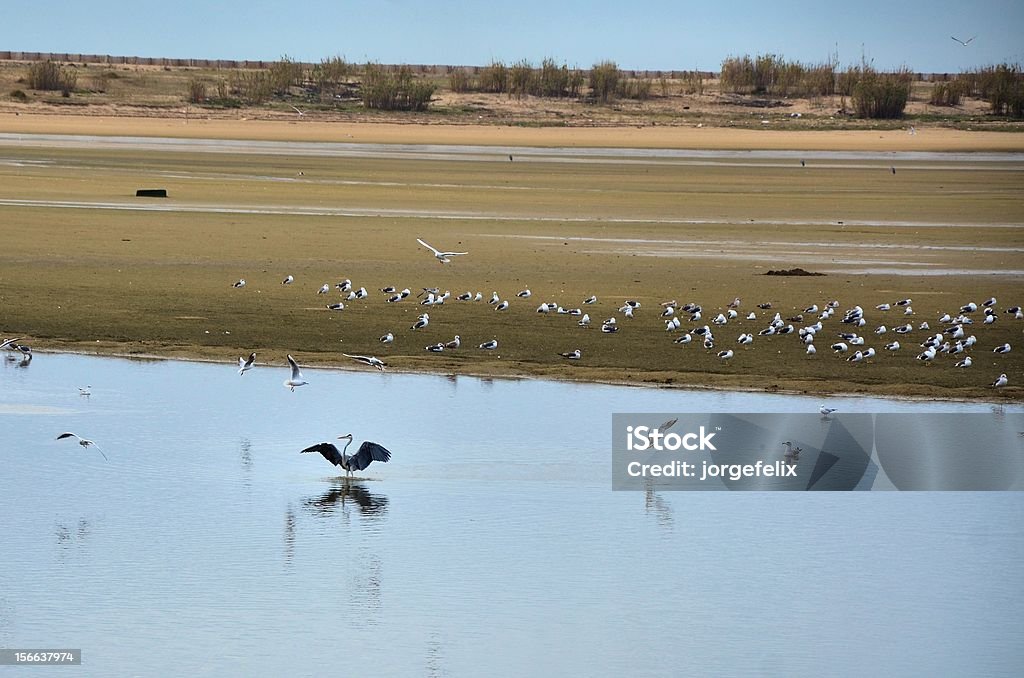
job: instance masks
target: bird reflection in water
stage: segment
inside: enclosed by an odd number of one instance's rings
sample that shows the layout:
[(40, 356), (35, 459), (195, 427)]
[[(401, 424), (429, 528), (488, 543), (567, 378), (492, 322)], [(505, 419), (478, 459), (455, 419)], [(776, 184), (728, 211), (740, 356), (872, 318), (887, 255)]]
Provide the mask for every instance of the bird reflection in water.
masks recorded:
[(285, 561), (286, 565), (291, 565), (294, 559), (295, 545), (296, 521), (296, 515), (291, 505), (289, 503), (285, 516), (284, 535)]
[(60, 549), (60, 555), (62, 562), (72, 550), (72, 549), (84, 545), (91, 532), (91, 525), (88, 520), (83, 518), (78, 521), (76, 527), (59, 522), (55, 527), (55, 536), (57, 544)]
[(672, 507), (655, 491), (654, 486), (653, 479), (647, 478), (645, 482), (645, 513), (654, 515), (658, 524), (662, 527), (669, 528), (673, 527), (674, 519)]
[(354, 505), (362, 515), (369, 517), (382, 517), (387, 513), (388, 500), (385, 495), (373, 493), (362, 484), (349, 481), (344, 481), (333, 484), (329, 490), (319, 496), (306, 499), (303, 506), (316, 514), (327, 515), (333, 514), (336, 508), (340, 507), (343, 513), (347, 514), (349, 507)]

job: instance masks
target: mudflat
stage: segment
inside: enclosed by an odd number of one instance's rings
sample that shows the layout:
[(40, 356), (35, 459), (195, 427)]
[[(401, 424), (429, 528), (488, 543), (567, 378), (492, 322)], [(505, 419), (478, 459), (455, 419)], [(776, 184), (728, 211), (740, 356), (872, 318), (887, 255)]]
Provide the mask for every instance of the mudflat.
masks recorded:
[[(254, 350), (259, 363), (283, 365), (286, 352), (308, 365), (357, 365), (341, 353), (377, 355), (393, 369), (692, 386), (1020, 400), (1022, 322), (1004, 311), (1020, 303), (1024, 245), (1023, 134), (942, 129), (793, 131), (658, 126), (571, 128), (223, 119), (143, 118), (22, 114), (0, 116), (0, 138), (0, 204), (4, 243), (0, 256), (3, 337), (22, 336), (36, 348), (233, 360)], [(159, 150), (121, 139), (116, 146), (38, 142), (40, 134), (414, 145), (404, 155), (343, 150), (323, 154), (210, 149), (198, 143)], [(961, 354), (918, 360), (924, 339), (946, 329), (939, 317), (994, 296), (996, 321), (985, 325), (981, 309), (963, 329), (978, 340)], [(795, 330), (814, 324), (830, 300), (840, 302), (835, 315), (822, 320), (811, 358)], [(615, 149), (761, 150), (781, 153), (678, 156)], [(713, 330), (714, 347), (674, 341), (706, 323)], [(535, 310), (543, 301), (590, 314), (590, 327), (579, 327), (580, 316)], [(433, 286), (451, 294), (442, 305), (421, 306), (416, 294)], [(470, 252), (442, 265), (416, 239), (443, 249)], [(347, 278), (370, 295), (350, 302), (333, 286)], [(867, 321), (860, 329), (839, 322), (844, 311), (860, 305)], [(851, 330), (866, 340), (840, 354), (829, 348)], [(423, 152), (424, 145), (503, 147), (467, 155), (444, 148)], [(661, 303), (674, 300), (680, 328), (668, 332)], [(762, 336), (777, 312), (794, 333)], [(737, 317), (720, 326), (712, 321), (738, 296)], [(461, 336), (461, 348), (431, 354), (425, 347)], [(167, 188), (169, 198), (135, 198), (138, 188)], [(404, 301), (387, 303), (387, 286), (413, 291)], [(824, 275), (778, 276), (765, 273), (796, 268)], [(702, 306), (701, 319), (677, 309), (688, 301)], [(910, 298), (912, 311), (874, 307)], [(510, 153), (505, 148), (604, 150)], [(641, 303), (631, 320), (620, 310), (627, 299)], [(493, 292), (510, 304), (506, 311), (487, 304)], [(988, 385), (1003, 372), (1011, 384), (997, 391)], [(876, 355), (853, 363), (848, 357), (869, 347)], [(431, 317), (426, 329), (410, 329), (424, 311)], [(601, 332), (602, 321), (615, 317), (618, 332)], [(570, 362), (558, 354), (580, 348), (583, 358)], [(483, 301), (457, 301), (464, 292), (481, 293)], [(968, 369), (953, 366), (968, 353), (975, 363)], [(1007, 355), (992, 352), (1005, 342), (1014, 347)], [(755, 341), (743, 346), (736, 339), (749, 332)], [(864, 151), (868, 155), (850, 157), (829, 152)], [(494, 352), (476, 347), (497, 338)], [(957, 154), (919, 157), (914, 151)], [(377, 341), (391, 331), (394, 343)]]

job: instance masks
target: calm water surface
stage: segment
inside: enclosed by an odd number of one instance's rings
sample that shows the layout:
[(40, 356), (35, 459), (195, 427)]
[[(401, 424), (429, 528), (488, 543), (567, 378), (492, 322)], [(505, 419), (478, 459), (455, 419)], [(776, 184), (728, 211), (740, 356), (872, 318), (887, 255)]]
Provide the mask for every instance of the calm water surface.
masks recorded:
[[(135, 361), (43, 353), (26, 368), (0, 364), (0, 515), (4, 529), (0, 561), (0, 647), (81, 647), (84, 669), (33, 669), (33, 675), (382, 675), (386, 676), (1017, 675), (1024, 658), (1019, 622), (1024, 615), (1024, 493), (761, 493), (611, 492), (610, 465), (611, 412), (814, 412), (820, 400), (790, 396), (672, 391), (520, 380), (491, 380), (305, 369), (310, 385), (290, 394), (284, 367), (258, 367), (240, 378), (231, 365)], [(298, 455), (302, 447), (349, 432), (392, 449), (392, 463), (372, 466), (347, 487), (319, 455)], [(835, 398), (829, 403), (849, 412), (992, 411), (991, 406)], [(54, 437), (66, 429), (94, 439), (111, 459)]]

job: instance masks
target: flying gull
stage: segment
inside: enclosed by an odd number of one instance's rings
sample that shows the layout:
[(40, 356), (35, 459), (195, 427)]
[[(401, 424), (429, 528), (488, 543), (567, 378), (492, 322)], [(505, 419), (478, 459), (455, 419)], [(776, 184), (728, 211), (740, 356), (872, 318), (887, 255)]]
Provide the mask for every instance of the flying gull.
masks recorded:
[(417, 242), (428, 249), (432, 251), (436, 259), (443, 264), (450, 263), (451, 257), (469, 254), (466, 252), (460, 252), (440, 251), (425, 242), (421, 239), (417, 238)]
[(289, 388), (293, 393), (296, 387), (309, 384), (304, 380), (298, 365), (290, 354), (286, 356), (291, 369), (291, 374), (290, 378), (283, 382), (283, 385)]
[(384, 371), (387, 365), (381, 360), (373, 356), (355, 355), (342, 353), (342, 355), (376, 368), (380, 371)]
[[(75, 438), (79, 440), (78, 444), (85, 448), (94, 447), (103, 457), (106, 461), (108, 459), (104, 452), (92, 441), (84, 438), (74, 433), (66, 432), (57, 436), (57, 440), (68, 438)], [(1003, 375), (1004, 381), (1005, 379), (1005, 375)]]
[(255, 362), (256, 354), (255, 352), (252, 352), (247, 359), (240, 357), (238, 358), (239, 372), (240, 376), (252, 368)]

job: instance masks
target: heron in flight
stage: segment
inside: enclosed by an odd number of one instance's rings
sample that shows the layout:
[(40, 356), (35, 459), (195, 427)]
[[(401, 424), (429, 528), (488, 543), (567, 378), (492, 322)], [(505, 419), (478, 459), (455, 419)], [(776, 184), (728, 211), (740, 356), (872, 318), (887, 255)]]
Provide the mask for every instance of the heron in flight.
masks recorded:
[(68, 438), (76, 438), (79, 442), (78, 444), (85, 448), (94, 447), (103, 457), (106, 461), (108, 459), (104, 452), (92, 441), (81, 437), (76, 434), (70, 432), (66, 432), (57, 436), (57, 440)]
[(417, 242), (431, 251), (440, 263), (444, 264), (446, 263), (450, 263), (451, 257), (469, 254), (466, 252), (460, 252), (440, 251), (425, 242), (421, 239), (417, 238)]
[(291, 377), (282, 383), (293, 392), (297, 386), (308, 385), (309, 382), (305, 381), (302, 375), (298, 365), (292, 356), (290, 354), (286, 356), (291, 369)]
[(341, 451), (331, 442), (322, 442), (303, 449), (300, 453), (318, 452), (328, 461), (334, 465), (339, 466), (346, 471), (346, 478), (356, 471), (361, 471), (367, 468), (373, 461), (388, 462), (391, 457), (390, 451), (375, 442), (364, 441), (354, 455), (346, 455), (347, 448), (354, 441), (351, 433), (337, 437), (347, 441)]

